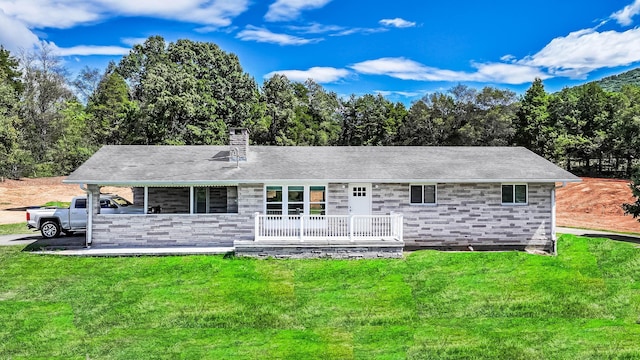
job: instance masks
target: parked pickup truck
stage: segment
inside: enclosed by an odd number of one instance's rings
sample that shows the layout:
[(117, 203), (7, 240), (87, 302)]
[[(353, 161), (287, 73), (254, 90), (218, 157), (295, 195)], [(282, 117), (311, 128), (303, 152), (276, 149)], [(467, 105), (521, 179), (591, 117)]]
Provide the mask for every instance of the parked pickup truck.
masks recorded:
[[(87, 196), (79, 196), (73, 198), (69, 208), (39, 208), (27, 209), (26, 216), (28, 228), (39, 230), (44, 238), (52, 238), (60, 236), (61, 233), (70, 234), (76, 231), (85, 231), (87, 223)], [(101, 214), (130, 214), (143, 213), (143, 207), (134, 205), (125, 199), (116, 195), (108, 194), (102, 194), (100, 198)]]

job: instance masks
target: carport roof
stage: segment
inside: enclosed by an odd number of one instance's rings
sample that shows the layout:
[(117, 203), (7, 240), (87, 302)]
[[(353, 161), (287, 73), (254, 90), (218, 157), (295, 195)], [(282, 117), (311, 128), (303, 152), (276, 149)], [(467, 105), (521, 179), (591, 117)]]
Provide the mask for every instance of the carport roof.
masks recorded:
[(161, 146), (125, 145), (103, 147), (63, 181), (69, 183), (126, 186), (160, 186), (217, 185), (244, 183), (340, 182), (459, 182), (466, 183), (489, 182), (573, 182), (581, 179), (522, 147), (382, 147), (378, 146), (360, 147), (306, 147), (250, 146), (247, 161), (238, 163), (229, 161), (229, 146)]

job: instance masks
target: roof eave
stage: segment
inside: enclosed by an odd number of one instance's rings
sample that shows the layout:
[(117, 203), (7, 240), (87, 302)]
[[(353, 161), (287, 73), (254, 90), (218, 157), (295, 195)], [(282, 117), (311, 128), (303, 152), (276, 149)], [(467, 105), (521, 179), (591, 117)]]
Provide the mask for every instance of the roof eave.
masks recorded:
[(237, 185), (241, 183), (257, 183), (282, 184), (317, 183), (545, 183), (568, 182), (581, 182), (581, 178), (551, 178), (529, 179), (500, 178), (494, 179), (464, 179), (451, 178), (447, 179), (249, 179), (227, 180), (196, 180), (174, 181), (142, 181), (138, 180), (130, 181), (105, 181), (93, 179), (89, 180), (70, 180), (66, 179), (61, 182), (68, 184), (93, 184), (103, 186), (126, 187), (142, 187), (146, 186), (153, 187), (194, 186), (209, 186), (213, 185), (224, 186), (230, 186)]

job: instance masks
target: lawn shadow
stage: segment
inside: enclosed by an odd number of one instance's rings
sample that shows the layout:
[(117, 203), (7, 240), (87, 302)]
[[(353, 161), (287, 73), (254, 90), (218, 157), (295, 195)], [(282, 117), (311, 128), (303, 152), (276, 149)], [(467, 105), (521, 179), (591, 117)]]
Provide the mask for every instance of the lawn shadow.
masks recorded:
[(627, 242), (638, 244), (640, 244), (640, 237), (638, 236), (619, 234), (592, 233), (587, 233), (580, 236), (594, 238), (606, 238), (611, 240)]

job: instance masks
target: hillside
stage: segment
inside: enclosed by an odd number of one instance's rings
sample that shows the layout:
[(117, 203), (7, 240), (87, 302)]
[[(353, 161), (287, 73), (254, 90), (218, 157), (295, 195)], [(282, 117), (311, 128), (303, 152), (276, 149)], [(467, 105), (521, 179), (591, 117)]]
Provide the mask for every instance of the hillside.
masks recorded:
[(603, 90), (611, 92), (616, 92), (620, 91), (623, 86), (629, 84), (633, 85), (640, 86), (640, 67), (632, 70), (619, 74), (603, 78), (603, 79), (593, 82), (600, 86)]

